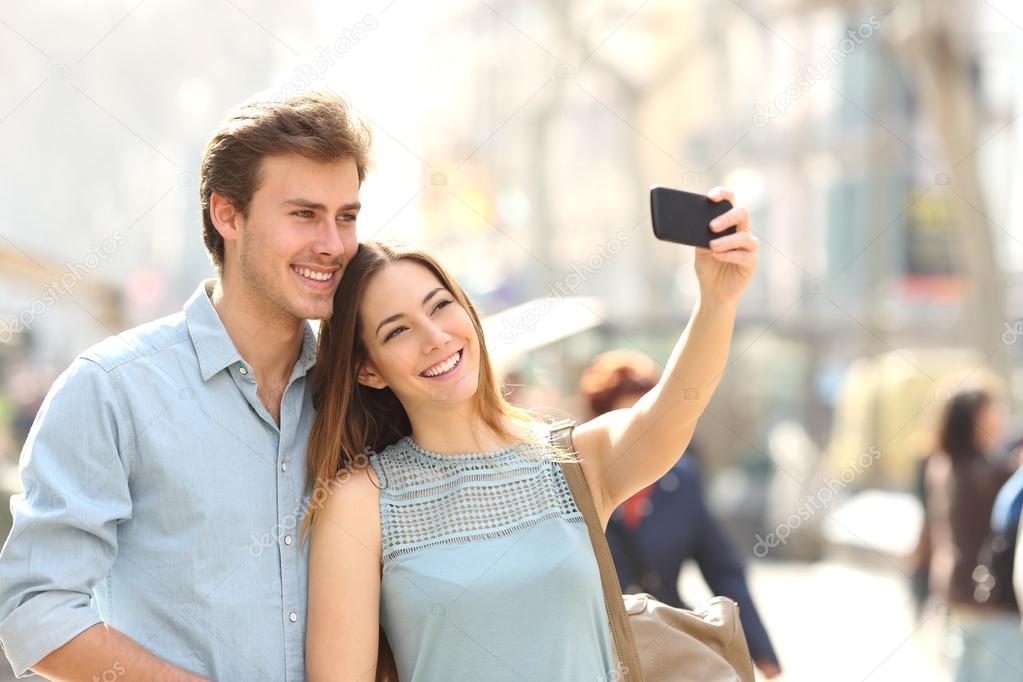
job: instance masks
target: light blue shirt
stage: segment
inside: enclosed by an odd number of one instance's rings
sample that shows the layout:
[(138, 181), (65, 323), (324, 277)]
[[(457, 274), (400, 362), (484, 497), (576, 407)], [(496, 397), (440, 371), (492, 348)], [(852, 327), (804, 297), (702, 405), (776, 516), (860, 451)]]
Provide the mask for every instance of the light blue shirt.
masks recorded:
[(307, 322), (300, 356), (293, 369), (281, 404), (279, 428), (258, 397), (251, 367), (241, 359), (208, 297), (212, 280), (201, 285), (181, 312), (109, 338), (80, 355), (53, 385), (28, 436), (19, 465), (25, 494), (11, 498), (14, 527), (0, 555), (0, 641), (17, 675), (97, 622), (106, 622), (154, 654), (182, 668), (215, 680), (303, 681), (307, 551), (300, 547), (299, 530), (305, 509), (305, 452), (313, 413), (308, 372), (315, 362), (315, 337)]

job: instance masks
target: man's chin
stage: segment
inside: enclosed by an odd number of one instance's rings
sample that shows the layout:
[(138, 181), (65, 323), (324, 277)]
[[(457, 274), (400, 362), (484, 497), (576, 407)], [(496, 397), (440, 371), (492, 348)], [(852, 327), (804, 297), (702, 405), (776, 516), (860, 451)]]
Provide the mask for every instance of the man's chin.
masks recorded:
[(332, 298), (322, 302), (318, 301), (300, 301), (297, 305), (293, 307), (292, 314), (301, 319), (308, 320), (318, 320), (327, 319), (333, 314), (333, 301)]

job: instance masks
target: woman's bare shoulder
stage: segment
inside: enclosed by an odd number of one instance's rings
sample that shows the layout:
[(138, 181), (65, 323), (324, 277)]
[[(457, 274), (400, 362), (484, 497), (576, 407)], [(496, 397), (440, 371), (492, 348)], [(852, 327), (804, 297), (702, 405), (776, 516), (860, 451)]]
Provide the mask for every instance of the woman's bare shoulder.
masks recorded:
[(320, 504), (317, 516), (315, 535), (339, 533), (352, 536), (361, 542), (372, 541), (373, 546), (380, 547), (380, 517), (379, 513), (380, 487), (379, 479), (370, 465), (345, 468), (325, 487), (327, 493), (318, 500), (314, 497), (312, 504)]

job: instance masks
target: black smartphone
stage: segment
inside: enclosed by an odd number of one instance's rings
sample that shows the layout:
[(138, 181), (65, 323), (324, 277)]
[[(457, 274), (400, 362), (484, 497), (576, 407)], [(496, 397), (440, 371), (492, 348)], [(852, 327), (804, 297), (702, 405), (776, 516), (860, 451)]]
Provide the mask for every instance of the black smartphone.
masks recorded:
[(733, 208), (731, 202), (727, 200), (713, 202), (706, 195), (662, 187), (652, 187), (650, 194), (652, 224), (655, 237), (661, 240), (705, 248), (709, 248), (709, 242), (713, 239), (735, 233), (735, 225), (720, 232), (713, 232), (709, 226), (710, 221)]

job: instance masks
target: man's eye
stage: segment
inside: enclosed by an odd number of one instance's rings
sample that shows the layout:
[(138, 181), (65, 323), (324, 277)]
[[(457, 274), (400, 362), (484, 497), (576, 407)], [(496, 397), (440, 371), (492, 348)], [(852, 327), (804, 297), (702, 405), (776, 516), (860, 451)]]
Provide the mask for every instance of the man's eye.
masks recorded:
[(351, 222), (355, 222), (357, 217), (356, 215), (350, 214), (346, 214), (338, 217), (338, 219), (342, 221)]
[(313, 218), (313, 212), (309, 210), (300, 210), (292, 213), (294, 215), (301, 218)]

